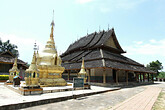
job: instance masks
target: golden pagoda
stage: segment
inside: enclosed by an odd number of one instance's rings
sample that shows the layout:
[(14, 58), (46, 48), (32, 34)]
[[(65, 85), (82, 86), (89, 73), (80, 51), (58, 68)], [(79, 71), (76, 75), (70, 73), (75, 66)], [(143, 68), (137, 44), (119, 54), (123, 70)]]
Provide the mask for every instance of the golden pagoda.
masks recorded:
[(40, 86), (65, 86), (67, 85), (66, 81), (62, 78), (62, 73), (64, 72), (65, 68), (61, 66), (61, 62), (62, 62), (61, 58), (58, 56), (55, 46), (53, 31), (54, 31), (54, 22), (52, 19), (51, 28), (51, 32), (49, 40), (48, 40), (44, 49), (41, 54), (37, 52), (37, 64), (38, 68), (40, 71), (39, 78)]
[(78, 74), (78, 78), (84, 78), (84, 85), (86, 83), (87, 77), (87, 72), (85, 70), (84, 61), (84, 57), (82, 60), (82, 64), (80, 72)]
[(18, 70), (17, 65), (17, 58), (15, 58), (15, 60), (13, 66), (9, 71), (10, 75), (9, 73), (9, 82), (13, 82), (13, 78), (19, 74), (20, 70)]
[(25, 77), (26, 75), (25, 80), (25, 82), (27, 87), (38, 87), (39, 85), (39, 76), (38, 78), (39, 74), (39, 71), (36, 64), (36, 54), (34, 50), (33, 58), (31, 64), (27, 70), (26, 68), (25, 74), (26, 72)]

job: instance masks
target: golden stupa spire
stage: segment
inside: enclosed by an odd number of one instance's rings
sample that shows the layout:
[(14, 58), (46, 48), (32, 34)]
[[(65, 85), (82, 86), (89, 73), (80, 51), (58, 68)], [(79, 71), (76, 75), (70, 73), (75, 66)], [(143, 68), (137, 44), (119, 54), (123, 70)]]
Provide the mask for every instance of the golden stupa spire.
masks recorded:
[(82, 64), (81, 69), (79, 73), (86, 73), (84, 63), (84, 57), (82, 60)]
[(36, 53), (35, 50), (33, 56), (32, 61), (28, 69), (26, 69), (26, 72), (30, 72), (28, 73), (34, 72), (38, 72), (39, 71), (36, 64)]
[(31, 64), (36, 64), (36, 54), (34, 50), (33, 57)]
[(14, 65), (12, 65), (17, 67), (17, 58), (16, 56), (14, 63)]
[(86, 83), (87, 77), (87, 72), (85, 70), (84, 62), (84, 58), (82, 58), (82, 64), (80, 72), (78, 74), (79, 79), (80, 78), (84, 78), (84, 83)]
[(17, 67), (17, 58), (16, 56), (12, 69), (9, 70), (9, 72), (13, 72), (18, 71), (19, 72), (18, 68)]
[[(54, 9), (53, 11), (53, 19), (51, 23), (51, 31), (49, 41), (48, 39), (47, 43), (45, 47), (46, 51), (50, 49), (51, 47), (51, 49), (55, 49), (55, 44), (53, 36), (54, 37), (53, 33), (54, 31)], [(55, 53), (56, 53), (56, 52), (55, 51)]]

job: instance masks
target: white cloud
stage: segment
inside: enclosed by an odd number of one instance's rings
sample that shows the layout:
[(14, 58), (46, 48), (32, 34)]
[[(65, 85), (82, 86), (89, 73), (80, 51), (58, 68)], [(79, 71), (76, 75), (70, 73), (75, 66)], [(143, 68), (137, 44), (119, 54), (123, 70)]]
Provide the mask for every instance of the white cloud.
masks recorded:
[(129, 9), (131, 9), (146, 1), (148, 0), (115, 0), (117, 1), (116, 6), (116, 8)]
[(152, 39), (151, 38), (150, 43), (157, 43), (156, 40)]
[[(145, 41), (139, 41), (133, 42), (133, 44), (132, 45), (124, 46), (123, 45), (124, 50), (125, 48), (127, 52), (125, 55), (132, 59), (141, 63), (142, 63), (146, 64), (144, 65), (149, 64), (149, 62), (159, 60), (161, 63), (162, 61), (162, 63), (164, 67), (163, 71), (165, 71), (165, 59), (164, 61), (165, 57), (165, 39), (160, 40), (156, 40), (152, 39), (148, 41), (143, 42)], [(139, 43), (142, 42), (144, 43)]]
[(128, 54), (132, 55), (136, 54), (137, 56), (137, 54), (146, 55), (153, 55), (164, 56), (165, 58), (165, 50), (164, 52), (165, 48), (165, 39), (163, 39), (158, 41), (151, 39), (153, 40), (150, 40), (146, 43), (145, 43), (141, 41), (134, 42), (134, 44), (132, 45), (126, 46), (125, 49), (127, 49)]
[(77, 3), (82, 4), (88, 3), (93, 1), (95, 0), (76, 0)]
[(143, 41), (134, 41), (135, 44), (139, 45), (143, 43)]

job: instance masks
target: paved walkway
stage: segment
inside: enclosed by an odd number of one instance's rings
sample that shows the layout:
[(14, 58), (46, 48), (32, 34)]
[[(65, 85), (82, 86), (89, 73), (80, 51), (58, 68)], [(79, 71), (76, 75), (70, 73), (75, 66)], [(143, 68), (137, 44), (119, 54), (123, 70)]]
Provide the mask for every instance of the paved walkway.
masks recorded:
[(132, 97), (117, 105), (110, 109), (111, 110), (151, 110), (153, 105), (156, 100), (158, 96), (161, 91), (161, 88), (148, 86), (147, 89), (140, 93), (135, 95), (135, 96)]
[[(28, 107), (33, 106), (45, 104), (56, 102), (64, 101), (71, 99), (72, 99), (75, 97), (82, 97), (90, 95), (102, 93), (106, 92), (121, 89), (119, 88), (111, 88), (105, 87), (91, 86), (91, 89), (83, 90), (67, 91), (63, 92), (47, 93), (39, 95), (33, 95), (25, 96), (21, 95), (6, 87), (1, 83), (0, 84), (0, 110), (9, 108), (13, 108), (15, 109)], [(62, 87), (52, 87), (52, 89), (57, 89)], [(50, 88), (51, 87), (46, 87), (43, 89), (49, 90)], [(73, 96), (74, 94), (74, 97)]]

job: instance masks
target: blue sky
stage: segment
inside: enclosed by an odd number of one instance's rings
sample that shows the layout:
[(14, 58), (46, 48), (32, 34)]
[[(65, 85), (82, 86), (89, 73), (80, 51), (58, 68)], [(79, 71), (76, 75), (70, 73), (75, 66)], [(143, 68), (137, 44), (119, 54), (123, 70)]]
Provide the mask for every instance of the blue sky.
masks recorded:
[(88, 34), (99, 30), (99, 25), (101, 30), (108, 30), (108, 23), (110, 28), (114, 27), (117, 38), (120, 44), (125, 51), (127, 51), (126, 56), (135, 60), (145, 65), (152, 61), (158, 60), (163, 63), (165, 68), (165, 12), (165, 0), (26, 0), (0, 0), (0, 38), (4, 41), (10, 39), (12, 43), (18, 45), (18, 49), (20, 54), (19, 58), (30, 64), (33, 53), (33, 47), (35, 40), (39, 46), (41, 52), (49, 37), (50, 33), (50, 24), (52, 20), (52, 12), (54, 9), (54, 16), (55, 26), (54, 37), (58, 53), (61, 53), (65, 51), (71, 43), (80, 38), (86, 35), (88, 29)]

